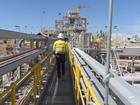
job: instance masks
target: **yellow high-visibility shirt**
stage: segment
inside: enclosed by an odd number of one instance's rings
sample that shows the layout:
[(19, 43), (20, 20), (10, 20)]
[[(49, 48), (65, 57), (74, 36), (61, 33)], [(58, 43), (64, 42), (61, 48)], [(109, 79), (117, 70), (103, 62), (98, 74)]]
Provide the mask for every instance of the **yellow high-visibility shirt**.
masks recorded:
[(56, 53), (65, 53), (67, 50), (67, 45), (65, 41), (61, 40), (58, 40), (54, 42), (53, 47), (53, 51)]

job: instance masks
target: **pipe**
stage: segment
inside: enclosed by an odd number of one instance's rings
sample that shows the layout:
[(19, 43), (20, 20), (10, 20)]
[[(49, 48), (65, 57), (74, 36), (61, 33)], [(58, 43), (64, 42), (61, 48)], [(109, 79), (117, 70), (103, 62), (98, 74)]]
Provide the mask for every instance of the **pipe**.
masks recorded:
[[(110, 59), (111, 45), (111, 41), (112, 27), (112, 21), (113, 7), (113, 0), (109, 0), (109, 14), (108, 15), (109, 21), (108, 26), (109, 24), (109, 30), (107, 44), (107, 59), (106, 72), (106, 77), (109, 73), (110, 63)], [(104, 104), (107, 105), (108, 105), (109, 89), (109, 82), (106, 82), (105, 85), (105, 97)]]
[(136, 77), (132, 76), (133, 77), (129, 76), (124, 76), (126, 77), (120, 77), (123, 79), (127, 81), (128, 82), (140, 82), (140, 77)]
[[(114, 78), (111, 78), (109, 81), (109, 87), (112, 92), (118, 97), (119, 97), (122, 102), (126, 105), (139, 105), (140, 95), (140, 91), (126, 82), (125, 80), (120, 77), (119, 77), (114, 74), (113, 74), (114, 76)], [(105, 78), (105, 66), (102, 65), (96, 61), (91, 57), (89, 55), (82, 51), (77, 48), (73, 50), (78, 53), (76, 54), (78, 55), (85, 61), (87, 65), (89, 65), (92, 69), (93, 70), (99, 75), (104, 78)], [(113, 73), (113, 70), (111, 69), (110, 68), (110, 72)], [(92, 80), (96, 80), (91, 76), (90, 76)], [(108, 105), (112, 105), (114, 104), (110, 104)]]

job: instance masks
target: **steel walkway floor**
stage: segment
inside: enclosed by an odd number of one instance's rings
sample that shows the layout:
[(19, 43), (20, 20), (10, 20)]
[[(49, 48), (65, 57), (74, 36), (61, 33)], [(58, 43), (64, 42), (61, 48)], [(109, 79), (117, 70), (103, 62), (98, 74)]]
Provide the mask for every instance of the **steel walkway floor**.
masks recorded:
[(74, 95), (72, 82), (70, 70), (68, 66), (68, 64), (65, 65), (67, 65), (66, 69), (65, 76), (63, 79), (59, 80), (57, 77), (56, 72), (56, 67), (54, 71), (54, 72), (51, 77), (53, 77), (48, 81), (50, 82), (48, 87), (48, 85), (47, 84), (41, 98), (40, 103), (39, 101), (38, 105), (77, 105), (75, 104)]

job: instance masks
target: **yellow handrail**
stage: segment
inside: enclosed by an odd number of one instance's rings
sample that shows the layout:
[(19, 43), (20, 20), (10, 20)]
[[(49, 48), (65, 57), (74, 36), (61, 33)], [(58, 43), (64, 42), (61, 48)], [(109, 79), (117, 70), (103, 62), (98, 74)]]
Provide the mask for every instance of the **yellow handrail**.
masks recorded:
[[(51, 65), (50, 64), (50, 59), (52, 55), (53, 54), (48, 53), (50, 54), (47, 54), (45, 58), (39, 62), (40, 63), (35, 64), (33, 69), (34, 73), (33, 72), (34, 76), (34, 84), (33, 88), (34, 92), (34, 105), (38, 104), (36, 103), (37, 101), (36, 99), (37, 91), (38, 90), (40, 94), (42, 86), (41, 69), (41, 64), (47, 60), (48, 64), (47, 62), (47, 66), (50, 66), (46, 69), (49, 71)], [(12, 85), (1, 93), (0, 94), (0, 101), (1, 103), (1, 99), (6, 96), (6, 95), (11, 93), (11, 99), (12, 105), (15, 105), (16, 104), (16, 100), (15, 95), (16, 97), (16, 91), (15, 90), (16, 88), (22, 80), (32, 73), (32, 71), (28, 71), (30, 72), (28, 73), (13, 83), (13, 85)], [(38, 88), (36, 87), (39, 86)]]
[[(92, 87), (89, 80), (88, 80), (86, 76), (82, 70), (82, 68), (81, 68), (77, 58), (76, 58), (72, 52), (71, 48), (69, 46), (69, 59), (72, 71), (71, 74), (72, 72), (72, 78), (74, 86), (75, 96), (77, 105), (86, 105), (91, 99), (92, 98), (96, 105), (101, 105), (101, 103), (98, 97)], [(81, 87), (80, 78), (83, 78), (84, 84), (85, 82), (86, 90), (86, 95), (85, 97), (83, 96)]]

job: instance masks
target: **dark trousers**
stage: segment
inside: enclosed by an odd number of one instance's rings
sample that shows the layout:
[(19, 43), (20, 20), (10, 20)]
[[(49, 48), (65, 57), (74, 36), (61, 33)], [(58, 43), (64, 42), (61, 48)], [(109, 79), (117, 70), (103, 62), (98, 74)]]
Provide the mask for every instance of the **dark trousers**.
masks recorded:
[(62, 73), (63, 76), (65, 73), (65, 54), (56, 54), (56, 60), (57, 68), (57, 72), (58, 78), (60, 78)]

